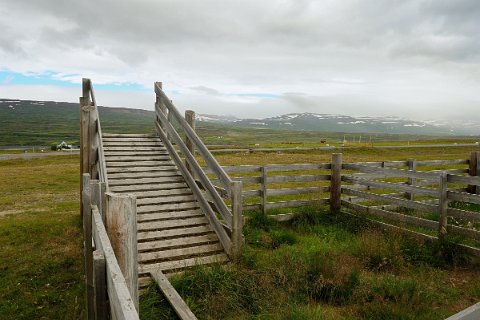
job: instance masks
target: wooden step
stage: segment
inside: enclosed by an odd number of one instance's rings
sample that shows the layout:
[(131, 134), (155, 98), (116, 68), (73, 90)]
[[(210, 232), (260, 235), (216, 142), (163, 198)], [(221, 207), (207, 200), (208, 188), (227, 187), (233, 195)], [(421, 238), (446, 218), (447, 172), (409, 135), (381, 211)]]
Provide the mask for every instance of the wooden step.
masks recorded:
[(134, 151), (130, 150), (128, 151), (124, 150), (126, 151), (105, 151), (104, 154), (106, 157), (123, 156), (130, 156), (134, 157), (137, 156), (164, 155), (169, 155), (168, 151), (164, 150), (144, 151)]
[(102, 133), (102, 138), (105, 137), (111, 138), (114, 137), (121, 137), (119, 138), (128, 137), (140, 137), (153, 138), (157, 138), (159, 137), (154, 134), (149, 133), (147, 134), (127, 134), (109, 133)]
[(198, 265), (218, 263), (224, 263), (230, 261), (225, 253), (216, 254), (205, 256), (185, 259), (173, 261), (167, 261), (158, 263), (148, 264), (139, 264), (139, 275), (143, 275), (147, 274), (151, 270), (159, 269), (163, 271), (164, 270), (172, 270), (181, 269)]
[(104, 142), (128, 142), (126, 143), (133, 142), (153, 142), (151, 141), (157, 142), (161, 142), (159, 138), (147, 137), (103, 137), (102, 140)]
[(133, 147), (144, 147), (148, 146), (155, 147), (164, 147), (163, 143), (159, 141), (148, 141), (128, 142), (121, 142), (123, 141), (113, 142), (112, 142), (107, 141), (103, 142), (103, 145), (107, 147), (120, 147), (124, 146)]
[(155, 241), (145, 242), (138, 243), (137, 247), (139, 252), (145, 252), (155, 250), (162, 250), (187, 246), (194, 245), (199, 245), (209, 243), (218, 242), (218, 238), (215, 233), (205, 234), (205, 235), (177, 238), (166, 240)]
[(191, 201), (193, 202), (173, 203), (168, 203), (164, 204), (152, 205), (138, 206), (137, 209), (137, 213), (141, 214), (142, 213), (149, 213), (167, 211), (178, 211), (186, 209), (195, 209), (199, 207), (198, 203), (195, 201)]
[(212, 228), (208, 225), (203, 225), (201, 226), (189, 227), (173, 229), (149, 231), (139, 232), (136, 239), (140, 242), (155, 241), (162, 241), (166, 239), (191, 236), (208, 234), (213, 232)]
[(208, 224), (208, 220), (204, 217), (195, 217), (197, 218), (192, 218), (177, 220), (173, 220), (146, 222), (139, 222), (137, 225), (137, 229), (140, 233), (142, 231), (171, 229), (176, 228), (186, 227), (190, 227)]
[(131, 194), (135, 195), (137, 199), (137, 204), (139, 203), (139, 199), (143, 199), (160, 197), (178, 195), (191, 195), (193, 194), (191, 190), (187, 187), (183, 188), (180, 188), (167, 190), (145, 191), (139, 191), (131, 192)]
[(182, 176), (180, 175), (176, 175), (174, 176), (161, 177), (151, 178), (127, 179), (122, 179), (116, 180), (116, 179), (109, 181), (109, 186), (129, 186), (145, 184), (159, 184), (164, 183), (183, 182), (184, 180)]
[(153, 167), (160, 166), (173, 165), (173, 164), (172, 160), (166, 160), (162, 161), (144, 161), (128, 162), (130, 161), (124, 162), (106, 162), (107, 169), (107, 173), (110, 167)]
[(140, 152), (157, 151), (161, 151), (163, 152), (168, 150), (165, 147), (153, 146), (151, 146), (138, 147), (130, 146), (108, 147), (104, 146), (104, 149), (105, 153), (108, 152)]
[(137, 222), (156, 221), (163, 220), (167, 220), (184, 219), (196, 217), (203, 217), (204, 215), (202, 211), (198, 209), (192, 210), (186, 210), (170, 212), (160, 212), (140, 214), (137, 215)]
[(166, 196), (165, 194), (165, 196), (154, 198), (145, 198), (137, 199), (137, 205), (138, 207), (146, 205), (154, 205), (166, 203), (174, 203), (189, 202), (196, 201), (196, 198), (192, 195), (170, 195)]
[(167, 182), (163, 184), (149, 184), (141, 185), (119, 186), (110, 186), (110, 191), (114, 192), (125, 193), (133, 192), (150, 191), (167, 190), (171, 190), (179, 188), (186, 188), (188, 187), (186, 183), (182, 182), (170, 183)]
[(116, 173), (114, 173), (108, 174), (108, 178), (110, 182), (111, 181), (117, 179), (130, 179), (151, 178), (162, 177), (175, 176), (179, 176), (180, 172), (175, 169), (170, 170), (158, 171), (138, 172)]
[(107, 167), (107, 174), (118, 173), (124, 173), (145, 172), (169, 171), (173, 170), (176, 171), (178, 170), (176, 166), (172, 163), (171, 162), (167, 162), (160, 166), (150, 167), (152, 166), (128, 167)]
[(171, 159), (169, 155), (151, 155), (143, 156), (139, 155), (141, 156), (106, 156), (105, 158), (105, 162), (106, 160), (107, 164), (110, 162), (129, 162), (148, 161), (156, 161), (171, 160)]
[(186, 258), (194, 256), (198, 256), (208, 254), (214, 254), (223, 251), (223, 248), (219, 242), (212, 244), (204, 244), (196, 246), (174, 249), (170, 249), (154, 252), (138, 253), (138, 263), (156, 262), (160, 262), (160, 260), (178, 260), (182, 258)]

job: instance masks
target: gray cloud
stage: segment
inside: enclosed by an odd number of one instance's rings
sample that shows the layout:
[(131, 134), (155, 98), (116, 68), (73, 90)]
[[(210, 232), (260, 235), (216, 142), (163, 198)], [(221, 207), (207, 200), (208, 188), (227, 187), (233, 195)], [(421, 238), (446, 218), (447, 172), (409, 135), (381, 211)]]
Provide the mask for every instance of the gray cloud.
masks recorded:
[[(153, 81), (163, 81), (166, 89), (181, 92), (175, 97), (176, 101), (197, 105), (209, 113), (227, 108), (249, 108), (254, 115), (274, 115), (283, 110), (335, 111), (339, 113), (371, 114), (376, 113), (421, 116), (432, 114), (450, 118), (452, 109), (464, 114), (480, 103), (480, 97), (477, 92), (480, 84), (480, 3), (476, 0), (409, 0), (397, 2), (370, 0), (321, 1), (305, 0), (224, 1), (150, 0), (129, 1), (98, 0), (93, 4), (82, 1), (18, 1), (0, 0), (0, 12), (4, 18), (0, 23), (0, 68), (20, 72), (36, 72), (51, 71), (56, 73), (92, 77), (96, 83), (123, 82), (141, 83), (150, 89)], [(239, 98), (235, 94), (262, 93), (277, 94), (281, 99)], [(138, 106), (151, 105), (150, 101), (139, 101)], [(112, 100), (111, 105), (122, 102)]]

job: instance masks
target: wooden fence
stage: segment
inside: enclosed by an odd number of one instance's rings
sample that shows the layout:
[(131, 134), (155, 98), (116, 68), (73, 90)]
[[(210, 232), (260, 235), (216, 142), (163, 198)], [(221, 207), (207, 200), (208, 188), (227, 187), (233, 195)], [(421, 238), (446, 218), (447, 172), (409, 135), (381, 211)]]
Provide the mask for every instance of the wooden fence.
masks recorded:
[[(246, 188), (242, 191), (244, 202), (243, 206), (245, 210), (260, 210), (265, 213), (270, 209), (323, 204), (330, 204), (331, 212), (338, 213), (342, 209), (351, 209), (356, 213), (373, 220), (385, 227), (395, 228), (412, 226), (407, 232), (426, 238), (443, 240), (449, 234), (480, 241), (480, 233), (477, 229), (480, 221), (480, 205), (476, 210), (471, 207), (480, 204), (478, 167), (480, 160), (479, 152), (473, 152), (470, 159), (462, 160), (439, 160), (419, 161), (412, 159), (405, 161), (342, 163), (341, 154), (334, 154), (331, 163), (313, 164), (299, 164), (224, 166), (224, 170), (245, 184)], [(475, 255), (480, 255), (480, 249), (468, 246), (463, 246), (465, 250)], [(217, 189), (221, 195), (226, 193), (221, 186), (217, 185)], [(279, 215), (278, 220), (287, 219), (292, 216)], [(290, 200), (282, 200), (282, 196), (287, 196)], [(217, 184), (219, 180), (211, 180)], [(298, 198), (303, 194), (303, 199)]]
[[(156, 82), (154, 87), (156, 95), (155, 109), (157, 118), (156, 123), (157, 133), (164, 143), (175, 163), (181, 172), (214, 230), (217, 234), (224, 249), (231, 258), (235, 259), (239, 256), (241, 247), (243, 242), (242, 237), (243, 218), (242, 213), (242, 182), (232, 180), (215, 159), (196, 133), (194, 129), (194, 112), (188, 110), (184, 118), (164, 93), (160, 82)], [(218, 191), (204, 172), (194, 156), (196, 151), (219, 182), (223, 191), (231, 203), (230, 207), (224, 202)]]

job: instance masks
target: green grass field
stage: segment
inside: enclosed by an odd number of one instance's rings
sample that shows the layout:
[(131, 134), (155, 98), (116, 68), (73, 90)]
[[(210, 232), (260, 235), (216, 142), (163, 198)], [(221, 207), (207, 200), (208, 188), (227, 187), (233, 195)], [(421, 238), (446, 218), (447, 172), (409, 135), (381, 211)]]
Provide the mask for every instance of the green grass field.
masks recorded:
[[(435, 246), (414, 241), (397, 234), (386, 235), (362, 222), (344, 217), (332, 218), (326, 208), (303, 208), (301, 215), (292, 222), (280, 224), (267, 221), (253, 212), (245, 229), (246, 244), (241, 262), (237, 265), (207, 269), (199, 268), (173, 279), (174, 285), (200, 319), (437, 319), (446, 317), (480, 300), (480, 269), (478, 264), (464, 256), (451, 251), (447, 261), (437, 255)], [(79, 157), (52, 157), (41, 159), (0, 161), (0, 278), (0, 318), (27, 319), (84, 319), (84, 287), (81, 223), (79, 215)], [(404, 160), (409, 158), (426, 159), (465, 159), (474, 148), (425, 148), (412, 155), (412, 149), (378, 149), (360, 148), (345, 150), (344, 161)], [(304, 163), (329, 162), (331, 155), (327, 150), (314, 152), (230, 154), (219, 155), (217, 159), (224, 165), (279, 163)], [(174, 314), (153, 285), (149, 292), (141, 298), (141, 319), (175, 319)]]

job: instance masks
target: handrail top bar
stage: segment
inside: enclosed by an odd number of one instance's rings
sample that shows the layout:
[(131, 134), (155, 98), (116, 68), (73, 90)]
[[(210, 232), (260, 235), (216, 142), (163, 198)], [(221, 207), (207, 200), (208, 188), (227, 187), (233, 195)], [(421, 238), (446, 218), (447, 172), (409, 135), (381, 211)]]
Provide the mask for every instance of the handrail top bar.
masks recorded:
[(210, 168), (219, 178), (225, 185), (226, 188), (230, 189), (230, 186), (233, 180), (227, 174), (216, 160), (208, 149), (203, 143), (196, 133), (181, 115), (175, 105), (171, 102), (163, 91), (161, 87), (160, 88), (161, 83), (155, 81), (155, 92), (162, 97), (167, 108), (173, 115), (180, 124), (185, 133), (195, 145), (199, 152), (206, 161), (207, 164)]

